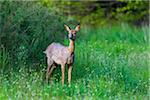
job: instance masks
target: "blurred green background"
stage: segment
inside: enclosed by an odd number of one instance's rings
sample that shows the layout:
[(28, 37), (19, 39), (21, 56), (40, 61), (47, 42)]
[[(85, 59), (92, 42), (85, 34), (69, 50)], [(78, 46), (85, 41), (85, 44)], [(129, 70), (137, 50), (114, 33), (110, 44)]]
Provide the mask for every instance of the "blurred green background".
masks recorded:
[[(149, 95), (148, 86), (149, 88), (149, 70), (148, 68), (149, 62), (149, 1), (137, 0), (117, 0), (107, 1), (93, 0), (95, 1), (69, 0), (65, 1), (61, 0), (56, 1), (54, 0), (41, 0), (37, 1), (0, 1), (0, 100), (11, 99), (47, 99), (51, 98), (58, 99), (104, 99), (148, 99)], [(61, 75), (59, 66), (54, 72), (54, 84), (45, 84), (45, 76), (47, 65), (45, 56), (43, 52), (50, 43), (55, 42), (59, 42), (67, 46), (68, 45), (67, 32), (64, 27), (64, 23), (73, 28), (80, 23), (81, 29), (79, 33), (77, 33), (76, 47), (75, 54), (76, 54), (74, 67), (72, 74), (72, 82), (71, 86), (67, 86), (67, 66), (66, 69), (66, 83), (63, 88), (60, 83)]]

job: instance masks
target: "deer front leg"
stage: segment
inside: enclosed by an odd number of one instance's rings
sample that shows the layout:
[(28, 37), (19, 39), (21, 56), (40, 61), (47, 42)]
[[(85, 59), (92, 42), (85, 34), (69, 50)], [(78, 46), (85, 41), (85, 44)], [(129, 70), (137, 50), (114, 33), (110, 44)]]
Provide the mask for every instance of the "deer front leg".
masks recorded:
[(69, 65), (68, 72), (68, 82), (70, 85), (71, 79), (72, 67), (72, 65)]
[(61, 65), (62, 77), (62, 85), (64, 85), (64, 80), (65, 74), (64, 76), (65, 70), (65, 65)]

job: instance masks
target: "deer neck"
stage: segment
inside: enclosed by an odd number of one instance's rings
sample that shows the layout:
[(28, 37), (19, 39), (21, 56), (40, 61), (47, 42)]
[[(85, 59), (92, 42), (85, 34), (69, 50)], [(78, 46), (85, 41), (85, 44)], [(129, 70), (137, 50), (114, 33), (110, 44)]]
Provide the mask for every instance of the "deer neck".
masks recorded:
[(69, 48), (69, 52), (72, 54), (74, 52), (75, 46), (75, 42), (72, 40), (70, 40), (68, 50)]

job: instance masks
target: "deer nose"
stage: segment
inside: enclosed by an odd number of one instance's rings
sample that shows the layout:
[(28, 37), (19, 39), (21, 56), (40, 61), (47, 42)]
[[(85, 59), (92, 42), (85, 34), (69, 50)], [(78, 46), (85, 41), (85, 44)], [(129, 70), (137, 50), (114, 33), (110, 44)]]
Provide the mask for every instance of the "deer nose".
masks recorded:
[(74, 40), (76, 39), (76, 35), (72, 34), (69, 34), (68, 38), (69, 36), (69, 39)]

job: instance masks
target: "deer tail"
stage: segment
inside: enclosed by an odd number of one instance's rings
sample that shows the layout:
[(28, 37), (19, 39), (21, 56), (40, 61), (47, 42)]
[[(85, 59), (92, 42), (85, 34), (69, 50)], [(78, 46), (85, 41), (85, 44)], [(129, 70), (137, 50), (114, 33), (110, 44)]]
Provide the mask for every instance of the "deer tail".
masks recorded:
[(42, 52), (46, 54), (46, 51), (44, 51)]

